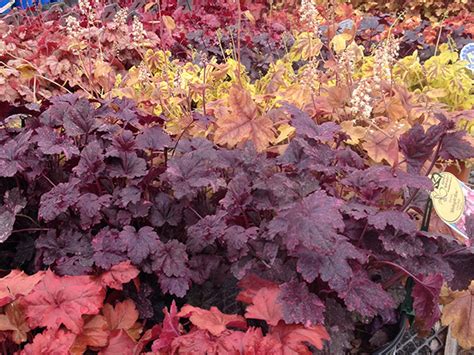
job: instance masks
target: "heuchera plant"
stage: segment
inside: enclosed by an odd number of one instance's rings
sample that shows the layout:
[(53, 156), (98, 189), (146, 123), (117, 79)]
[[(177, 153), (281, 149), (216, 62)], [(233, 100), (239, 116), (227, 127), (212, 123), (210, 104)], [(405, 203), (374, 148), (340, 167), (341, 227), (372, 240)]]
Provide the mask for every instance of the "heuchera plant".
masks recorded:
[[(22, 269), (33, 276), (14, 271), (1, 281), (4, 317), (24, 320), (4, 334), (5, 343), (34, 355), (44, 343), (68, 349), (103, 322), (98, 315), (108, 318), (109, 334), (99, 342), (82, 344), (79, 353), (87, 347), (100, 348), (148, 343), (153, 338), (180, 338), (152, 344), (154, 354), (164, 347), (188, 347), (200, 341), (210, 346), (241, 341), (289, 346), (298, 354), (307, 342), (321, 349), (322, 341), (331, 337), (328, 347), (332, 353), (342, 353), (360, 329), (373, 334), (388, 324), (398, 323), (397, 309), (405, 299), (411, 299), (419, 328), (430, 329), (439, 317), (439, 295), (443, 281), (455, 289), (466, 289), (472, 276), (466, 263), (474, 263), (474, 253), (451, 240), (419, 231), (419, 218), (432, 183), (427, 176), (439, 158), (453, 160), (474, 157), (473, 149), (445, 116), (437, 114), (438, 123), (427, 130), (417, 124), (400, 138), (400, 150), (405, 159), (397, 168), (369, 164), (365, 152), (345, 144), (347, 137), (336, 123), (315, 123), (308, 115), (289, 105), (282, 108), (297, 132), (282, 155), (258, 153), (250, 143), (228, 150), (202, 138), (171, 137), (163, 131), (161, 118), (139, 114), (132, 102), (126, 100), (90, 101), (73, 95), (57, 96), (38, 110), (2, 119), (0, 134), (1, 247), (1, 269)], [(217, 309), (203, 310), (208, 296), (224, 286), (236, 290), (237, 279), (243, 292), (236, 299), (247, 304), (245, 316), (224, 314)], [(161, 319), (163, 306), (169, 306), (163, 325), (148, 329), (140, 340), (141, 327), (133, 328), (137, 318), (155, 325)], [(235, 302), (227, 308), (220, 304), (234, 299), (237, 292), (231, 292), (218, 304), (225, 313), (237, 313), (241, 310)], [(133, 313), (126, 326), (120, 327), (117, 312)], [(407, 294), (403, 286), (407, 276), (414, 281), (413, 292)], [(32, 343), (24, 347), (25, 333), (36, 335)], [(177, 311), (170, 298), (176, 298), (179, 304), (191, 303)], [(191, 325), (178, 323), (178, 317), (189, 318)], [(30, 329), (47, 327), (41, 334)], [(461, 252), (465, 264), (457, 262)]]

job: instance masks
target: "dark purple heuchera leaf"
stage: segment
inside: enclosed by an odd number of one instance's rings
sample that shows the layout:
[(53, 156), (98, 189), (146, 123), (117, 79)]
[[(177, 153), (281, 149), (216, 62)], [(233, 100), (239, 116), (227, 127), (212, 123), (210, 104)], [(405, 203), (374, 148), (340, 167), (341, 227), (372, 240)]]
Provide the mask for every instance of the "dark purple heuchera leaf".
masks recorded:
[(448, 133), (444, 136), (439, 154), (442, 159), (449, 160), (466, 160), (470, 159), (474, 157), (474, 148), (469, 141), (464, 139), (467, 133), (463, 131), (458, 131), (456, 132)]
[(77, 166), (72, 169), (81, 179), (89, 181), (90, 180), (95, 180), (105, 169), (103, 150), (98, 141), (92, 141), (83, 149), (81, 153), (81, 157)]
[(52, 104), (50, 108), (43, 113), (40, 117), (41, 122), (51, 127), (55, 127), (63, 125), (67, 135), (71, 137), (74, 137), (88, 134), (98, 127), (98, 123), (95, 118), (95, 109), (87, 99), (81, 98), (76, 95), (68, 94), (60, 96), (51, 99)]
[(127, 260), (127, 246), (121, 238), (120, 239), (119, 231), (115, 229), (104, 228), (92, 239), (92, 246), (94, 250), (93, 259), (96, 265), (106, 270), (108, 270), (114, 265), (118, 264), (123, 261)]
[(408, 164), (408, 172), (413, 173), (419, 173), (427, 160), (432, 157), (434, 149), (446, 132), (446, 126), (442, 124), (434, 126), (432, 126), (425, 132), (423, 128), (420, 124), (416, 124), (408, 131), (401, 136), (399, 140), (399, 146)]
[(186, 277), (168, 277), (164, 275), (159, 275), (158, 277), (161, 289), (163, 293), (168, 293), (172, 295), (179, 297), (184, 297), (189, 289), (190, 278)]
[(113, 136), (112, 141), (112, 145), (106, 149), (106, 157), (120, 157), (129, 154), (134, 154), (136, 150), (136, 146), (135, 137), (133, 133), (129, 130), (124, 130)]
[(61, 214), (67, 211), (69, 207), (71, 207), (77, 203), (80, 197), (78, 185), (80, 181), (78, 179), (74, 179), (67, 183), (61, 183), (54, 187), (49, 191), (41, 196), (39, 211), (39, 217), (47, 221), (51, 221)]
[(312, 282), (318, 274), (321, 279), (329, 284), (331, 288), (339, 292), (343, 291), (346, 287), (353, 274), (352, 268), (347, 260), (351, 259), (356, 260), (363, 264), (366, 260), (365, 256), (351, 244), (342, 240), (337, 242), (334, 252), (323, 255), (319, 255), (307, 251), (303, 251), (298, 255), (297, 270), (307, 282)]
[(173, 159), (168, 162), (168, 168), (163, 176), (166, 180), (170, 182), (173, 187), (174, 193), (176, 198), (180, 199), (186, 196), (190, 197), (194, 196), (199, 188), (211, 186), (215, 191), (220, 187), (225, 185), (224, 180), (215, 173), (216, 167), (212, 165), (212, 160), (207, 159), (199, 154), (188, 153), (180, 157)]
[(189, 277), (189, 271), (187, 266), (188, 258), (185, 245), (176, 240), (170, 240), (159, 249), (153, 250), (152, 261), (152, 268), (158, 275), (163, 274), (168, 277)]
[(324, 303), (314, 294), (310, 293), (306, 284), (295, 280), (280, 285), (280, 294), (277, 300), (282, 306), (283, 316), (283, 320), (288, 324), (295, 324), (314, 325), (323, 323), (324, 319), (323, 313), (325, 309)]
[(346, 354), (348, 349), (352, 348), (351, 340), (354, 338), (354, 334), (355, 328), (353, 320), (350, 313), (334, 299), (328, 298), (325, 302), (325, 318), (324, 325), (328, 331), (331, 339), (329, 342), (325, 342), (324, 348), (322, 352), (316, 351), (315, 354)]
[(90, 235), (86, 233), (64, 227), (60, 232), (52, 230), (47, 233), (40, 236), (36, 241), (36, 247), (42, 258), (43, 263), (48, 266), (52, 266), (59, 273), (65, 275), (81, 275), (91, 271), (93, 263), (92, 256), (93, 252)]
[(415, 311), (416, 319), (417, 324), (424, 330), (431, 330), (435, 323), (439, 320), (441, 313), (439, 307), (439, 296), (441, 288), (443, 284), (443, 278), (439, 273), (426, 276), (419, 276), (415, 283), (412, 293), (413, 299), (413, 307)]
[(111, 198), (113, 196), (106, 194), (107, 195), (98, 196), (92, 193), (86, 193), (81, 196), (76, 204), (76, 208), (78, 208), (80, 216), (81, 223), (81, 227), (86, 230), (93, 226), (97, 224), (102, 220), (102, 216), (100, 212), (102, 208), (110, 206)]
[(454, 272), (454, 277), (448, 283), (449, 287), (454, 290), (464, 290), (468, 288), (472, 280), (472, 270), (474, 270), (474, 248), (472, 247), (464, 251), (456, 253), (446, 257), (447, 261)]
[(190, 277), (193, 282), (198, 284), (202, 284), (209, 279), (211, 275), (218, 267), (221, 263), (221, 257), (212, 255), (195, 255), (190, 258), (189, 262), (190, 272)]
[(227, 192), (224, 198), (220, 200), (220, 203), (227, 212), (232, 215), (236, 214), (240, 214), (242, 210), (246, 208), (252, 200), (251, 189), (252, 191), (252, 183), (250, 180), (248, 175), (242, 173), (234, 177), (229, 183), (227, 187)]
[(10, 139), (4, 144), (0, 144), (0, 177), (10, 177), (14, 176), (17, 172), (21, 172), (26, 169), (27, 165), (23, 162), (23, 158), (25, 154), (29, 148), (31, 143), (30, 139), (33, 131), (28, 131), (24, 133), (20, 133), (15, 139)]
[(69, 159), (73, 156), (79, 154), (79, 150), (78, 149), (70, 138), (62, 136), (57, 132), (50, 128), (46, 127), (41, 127), (36, 130), (36, 136), (34, 137), (34, 141), (37, 142), (39, 149), (42, 153), (47, 155), (64, 154), (65, 158)]
[(351, 311), (355, 311), (366, 317), (372, 317), (387, 309), (395, 307), (395, 303), (389, 294), (378, 284), (370, 280), (366, 272), (361, 270), (354, 274), (350, 281), (346, 286), (345, 290), (339, 293), (339, 295), (344, 301), (347, 307)]
[(227, 226), (225, 222), (225, 213), (219, 212), (218, 214), (207, 216), (201, 219), (195, 224), (187, 228), (187, 235), (186, 246), (189, 251), (195, 253), (201, 252), (206, 247), (213, 244), (224, 235)]
[(26, 199), (22, 197), (18, 188), (14, 188), (14, 189), (6, 191), (4, 197), (4, 202), (3, 206), (0, 206), (0, 243), (3, 243), (12, 233), (16, 215), (26, 206)]
[(345, 203), (342, 208), (342, 211), (349, 216), (355, 219), (356, 220), (360, 220), (368, 217), (377, 213), (377, 208), (353, 201), (352, 201)]
[(423, 254), (423, 244), (419, 237), (415, 234), (405, 234), (394, 231), (384, 231), (379, 234), (379, 239), (381, 240), (384, 247), (386, 251), (392, 251), (403, 257), (410, 257), (417, 256)]
[(123, 230), (120, 233), (120, 238), (127, 249), (127, 255), (133, 263), (139, 265), (152, 254), (164, 249), (164, 246), (159, 237), (152, 227), (142, 227), (137, 232), (133, 226), (125, 226)]
[(308, 249), (325, 253), (332, 251), (335, 247), (335, 242), (339, 237), (338, 232), (344, 230), (344, 225), (342, 215), (339, 210), (343, 203), (342, 201), (328, 195), (323, 191), (317, 191), (298, 202), (296, 202), (278, 211), (277, 216), (269, 223), (269, 234), (272, 238), (280, 234), (288, 250), (294, 251), (299, 247), (304, 247)]
[(120, 207), (126, 207), (130, 204), (135, 204), (139, 202), (141, 197), (141, 191), (138, 187), (134, 186), (129, 186), (118, 190), (119, 197), (118, 195), (118, 197), (117, 201), (116, 201)]
[(285, 109), (292, 117), (291, 123), (293, 127), (295, 127), (297, 135), (317, 140), (323, 142), (332, 142), (336, 133), (340, 132), (340, 126), (332, 122), (327, 122), (319, 125), (314, 122), (309, 115), (293, 106), (289, 105), (285, 105)]
[(379, 230), (383, 230), (387, 228), (387, 226), (391, 226), (397, 231), (408, 234), (413, 234), (416, 232), (417, 228), (415, 223), (410, 217), (407, 213), (399, 211), (392, 210), (388, 211), (382, 211), (368, 217), (368, 223), (375, 228)]
[(256, 227), (245, 228), (241, 226), (237, 225), (232, 225), (226, 229), (224, 235), (223, 233), (222, 239), (225, 243), (227, 247), (227, 258), (232, 262), (239, 260), (243, 256), (247, 255), (249, 248), (248, 241), (255, 239), (258, 233), (258, 228)]
[(140, 158), (134, 153), (119, 153), (119, 158), (112, 158), (112, 159), (109, 165), (109, 170), (110, 176), (115, 177), (121, 177), (131, 179), (144, 176), (146, 173), (147, 167), (145, 159)]
[(385, 188), (394, 191), (399, 191), (404, 188), (416, 188), (428, 190), (432, 190), (432, 184), (431, 180), (424, 176), (416, 175), (404, 172), (400, 170), (394, 170), (387, 166), (373, 166), (367, 169), (354, 172), (349, 176), (342, 180), (342, 183), (352, 186), (364, 191), (373, 191), (380, 190)]
[(155, 196), (153, 200), (153, 204), (151, 208), (149, 219), (152, 225), (156, 227), (161, 227), (166, 223), (172, 226), (177, 226), (182, 218), (182, 212), (183, 208), (182, 204), (172, 198), (167, 194), (160, 192)]
[(147, 149), (155, 151), (162, 150), (166, 147), (172, 147), (172, 141), (168, 134), (163, 131), (163, 129), (157, 126), (152, 127), (146, 127), (136, 138), (137, 147), (141, 149)]

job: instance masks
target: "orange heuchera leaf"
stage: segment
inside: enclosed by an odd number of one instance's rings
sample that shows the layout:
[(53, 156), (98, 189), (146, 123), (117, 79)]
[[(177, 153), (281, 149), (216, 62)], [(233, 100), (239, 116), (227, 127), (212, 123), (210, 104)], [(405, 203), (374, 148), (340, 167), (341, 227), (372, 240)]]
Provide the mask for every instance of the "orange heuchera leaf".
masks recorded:
[(468, 349), (474, 347), (474, 280), (466, 291), (452, 293), (455, 300), (444, 306), (441, 320), (442, 320), (443, 325), (450, 325), (453, 336), (462, 348)]
[(20, 354), (23, 355), (69, 355), (71, 351), (69, 351), (75, 339), (76, 335), (67, 331), (61, 330), (47, 329), (43, 333), (36, 335), (31, 344), (27, 344), (24, 349)]
[(280, 292), (279, 288), (261, 288), (252, 299), (253, 304), (247, 307), (245, 315), (246, 318), (265, 320), (268, 324), (276, 326), (283, 317), (283, 314), (281, 306), (277, 301)]
[(261, 278), (254, 274), (249, 274), (239, 281), (238, 286), (243, 290), (237, 295), (236, 300), (249, 304), (253, 302), (253, 298), (256, 294), (261, 288), (277, 288), (278, 290), (278, 285), (275, 283)]
[(3, 306), (15, 300), (18, 296), (23, 295), (28, 295), (35, 286), (44, 276), (44, 272), (39, 272), (33, 275), (29, 276), (23, 272), (18, 270), (12, 270), (8, 275), (0, 279), (0, 306)]
[(18, 302), (13, 302), (5, 307), (5, 314), (0, 314), (0, 331), (11, 331), (11, 338), (16, 344), (20, 344), (27, 340), (27, 334), (30, 330), (27, 323), (25, 318), (24, 311)]
[(88, 346), (95, 347), (103, 347), (107, 345), (109, 336), (110, 333), (108, 329), (108, 325), (104, 317), (100, 315), (96, 315), (94, 316), (90, 316), (85, 322), (82, 333), (78, 335), (70, 351), (74, 355), (82, 355)]
[(217, 114), (217, 128), (215, 134), (215, 141), (219, 144), (226, 144), (232, 147), (250, 140), (253, 142), (258, 151), (263, 151), (273, 141), (274, 137), (273, 122), (267, 115), (260, 115), (258, 107), (252, 99), (249, 92), (241, 87), (235, 85), (231, 87), (229, 94), (229, 102), (230, 112)]
[(211, 307), (210, 311), (187, 305), (185, 305), (177, 315), (179, 317), (189, 318), (192, 323), (200, 329), (209, 331), (213, 335), (218, 336), (227, 329), (227, 326), (237, 328), (246, 329), (247, 325), (245, 320), (242, 316), (225, 314), (220, 311), (217, 307)]
[(390, 136), (379, 131), (374, 131), (367, 134), (365, 138), (365, 142), (361, 144), (368, 154), (371, 159), (378, 163), (383, 162), (384, 159), (393, 167), (399, 161), (398, 159), (399, 155), (398, 140), (396, 136)]
[(292, 354), (294, 353), (302, 355), (311, 355), (312, 353), (304, 343), (306, 342), (321, 350), (323, 347), (323, 340), (329, 340), (330, 338), (328, 333), (324, 327), (320, 325), (310, 327), (306, 327), (301, 325), (287, 325), (282, 322), (277, 326), (271, 328), (271, 334), (279, 339), (283, 345), (283, 354)]
[(106, 348), (99, 352), (99, 355), (116, 355), (120, 354), (129, 355), (134, 354), (134, 349), (136, 344), (134, 340), (123, 330), (115, 330), (112, 335)]
[(142, 330), (141, 325), (137, 322), (139, 315), (134, 303), (132, 300), (126, 300), (123, 302), (117, 303), (114, 308), (111, 304), (105, 304), (103, 308), (102, 312), (107, 322), (110, 331), (117, 330), (123, 330), (127, 332), (132, 338), (137, 339)]
[(46, 327), (54, 329), (58, 329), (62, 323), (70, 330), (77, 334), (81, 332), (84, 324), (83, 315), (97, 314), (102, 306), (105, 295), (105, 291), (98, 283), (93, 281), (90, 276), (68, 276), (60, 277), (55, 275), (52, 271), (48, 270), (42, 280), (37, 284), (29, 295), (22, 299), (22, 303), (26, 310), (27, 317), (30, 327)]
[(100, 277), (100, 281), (102, 285), (119, 290), (123, 290), (123, 284), (127, 283), (137, 277), (139, 273), (139, 271), (136, 267), (132, 265), (130, 260), (120, 263), (111, 267), (110, 270), (104, 273)]

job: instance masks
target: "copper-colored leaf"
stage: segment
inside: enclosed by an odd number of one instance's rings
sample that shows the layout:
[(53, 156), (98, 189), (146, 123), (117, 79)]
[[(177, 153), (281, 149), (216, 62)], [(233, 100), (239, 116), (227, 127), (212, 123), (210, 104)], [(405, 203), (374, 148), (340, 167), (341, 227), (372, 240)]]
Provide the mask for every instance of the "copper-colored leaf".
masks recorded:
[(380, 131), (373, 131), (366, 134), (365, 140), (362, 144), (363, 147), (367, 152), (370, 158), (376, 162), (379, 163), (385, 160), (391, 165), (394, 166), (398, 160), (399, 152), (398, 145), (398, 141), (397, 137), (393, 136), (389, 136)]
[(74, 355), (82, 355), (88, 346), (95, 347), (103, 347), (107, 345), (110, 332), (109, 332), (107, 323), (105, 319), (102, 315), (96, 315), (88, 318), (84, 325), (82, 333), (77, 337), (70, 351)]
[(115, 305), (115, 307), (109, 304), (105, 304), (102, 311), (107, 322), (108, 326), (111, 331), (121, 329), (125, 331), (129, 334), (131, 338), (137, 339), (141, 331), (141, 326), (137, 322), (139, 315), (134, 303), (132, 300), (125, 300), (124, 302), (120, 302)]
[(255, 295), (252, 300), (253, 304), (247, 307), (245, 317), (248, 318), (264, 320), (271, 325), (277, 325), (279, 321), (283, 319), (283, 314), (281, 306), (279, 302), (277, 302), (278, 297), (280, 294), (280, 289), (276, 288), (261, 288)]
[(279, 338), (284, 347), (283, 352), (285, 354), (293, 354), (308, 355), (313, 354), (304, 343), (308, 343), (319, 349), (323, 349), (323, 340), (330, 340), (329, 334), (323, 326), (319, 325), (311, 327), (305, 327), (301, 325), (287, 325), (282, 322), (277, 326), (271, 328), (270, 334)]
[(5, 314), (0, 314), (0, 331), (12, 331), (12, 339), (16, 344), (20, 344), (27, 340), (27, 334), (30, 330), (27, 323), (25, 318), (24, 311), (18, 302), (13, 302), (5, 307)]
[(443, 325), (449, 325), (451, 328), (452, 334), (461, 347), (468, 349), (474, 347), (474, 282), (471, 282), (470, 286), (467, 290), (460, 292), (456, 292), (454, 296), (454, 300), (443, 307), (442, 321)]
[(216, 307), (211, 307), (210, 311), (187, 305), (185, 305), (178, 314), (179, 317), (189, 318), (194, 325), (200, 329), (209, 331), (212, 334), (216, 336), (227, 330), (227, 326), (235, 327), (237, 328), (246, 329), (247, 325), (245, 319), (241, 316), (233, 314), (232, 315), (223, 313)]
[(230, 90), (229, 97), (229, 103), (230, 111), (225, 113), (221, 112), (217, 113), (217, 128), (215, 134), (215, 139), (218, 144), (225, 144), (232, 147), (250, 140), (253, 142), (258, 151), (263, 151), (273, 141), (274, 137), (273, 123), (271, 119), (265, 115), (261, 115), (257, 106), (251, 97), (249, 92), (241, 87), (237, 86), (233, 86)]

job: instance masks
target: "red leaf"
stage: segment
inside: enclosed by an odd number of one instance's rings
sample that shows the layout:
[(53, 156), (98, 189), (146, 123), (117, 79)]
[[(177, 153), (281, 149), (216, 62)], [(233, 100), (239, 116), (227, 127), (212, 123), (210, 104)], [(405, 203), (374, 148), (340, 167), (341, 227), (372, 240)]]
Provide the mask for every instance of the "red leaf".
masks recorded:
[(60, 277), (48, 270), (42, 280), (36, 285), (31, 293), (22, 300), (30, 327), (46, 327), (54, 329), (58, 329), (62, 323), (70, 330), (77, 334), (81, 332), (84, 324), (82, 315), (89, 314), (97, 314), (102, 306), (105, 295), (105, 290), (88, 276), (68, 276)]
[(301, 325), (287, 325), (282, 322), (277, 326), (271, 328), (271, 334), (279, 338), (283, 346), (283, 354), (290, 354), (294, 353), (302, 355), (311, 355), (312, 353), (304, 343), (305, 341), (320, 350), (323, 348), (323, 340), (328, 340), (330, 339), (329, 335), (324, 327), (320, 325), (309, 327), (305, 327)]
[(8, 275), (0, 279), (0, 307), (5, 305), (15, 300), (18, 296), (22, 295), (24, 296), (30, 293), (34, 286), (44, 277), (44, 272), (39, 272), (33, 275), (29, 276), (23, 272), (18, 270), (12, 270)]
[(256, 295), (257, 291), (264, 287), (269, 288), (278, 288), (277, 284), (259, 277), (254, 274), (250, 274), (245, 277), (239, 281), (238, 286), (243, 290), (237, 295), (236, 300), (249, 304), (251, 304), (254, 296)]
[(136, 344), (124, 330), (117, 330), (113, 332), (108, 345), (106, 348), (99, 352), (99, 355), (115, 355), (119, 354), (128, 355), (133, 354), (134, 348)]
[(175, 301), (173, 300), (169, 313), (165, 306), (163, 310), (165, 316), (162, 325), (162, 329), (158, 339), (153, 343), (152, 348), (152, 352), (157, 352), (161, 351), (168, 350), (171, 345), (173, 340), (181, 334), (181, 331), (179, 322), (179, 318), (177, 313), (177, 309)]
[(132, 265), (130, 260), (120, 263), (111, 267), (110, 270), (104, 273), (100, 277), (100, 281), (102, 285), (119, 290), (123, 290), (123, 284), (127, 283), (137, 277), (139, 273), (139, 271), (136, 267)]
[(420, 326), (422, 330), (430, 330), (439, 319), (441, 315), (439, 307), (439, 296), (443, 281), (443, 277), (439, 274), (433, 274), (425, 277), (421, 276), (417, 278), (423, 283), (416, 282), (412, 293), (413, 299), (413, 305), (416, 317), (416, 323)]
[(189, 318), (192, 323), (200, 329), (209, 331), (213, 335), (217, 336), (226, 330), (227, 330), (227, 326), (246, 329), (247, 325), (245, 319), (241, 316), (224, 314), (217, 308), (212, 306), (210, 310), (205, 310), (195, 307), (186, 304), (177, 315), (179, 317)]
[(156, 324), (152, 328), (147, 330), (143, 335), (135, 346), (133, 353), (133, 355), (138, 355), (143, 354), (143, 350), (147, 345), (150, 342), (158, 338), (162, 329), (161, 325)]
[(283, 317), (283, 313), (281, 305), (277, 300), (281, 292), (280, 289), (271, 287), (273, 288), (263, 288), (258, 291), (255, 295), (252, 300), (252, 305), (248, 306), (245, 315), (246, 318), (265, 320), (268, 324), (276, 326)]
[(20, 354), (23, 355), (68, 355), (70, 354), (69, 350), (71, 347), (76, 337), (75, 334), (62, 330), (47, 329), (43, 333), (36, 335), (31, 344), (27, 344), (24, 349)]

